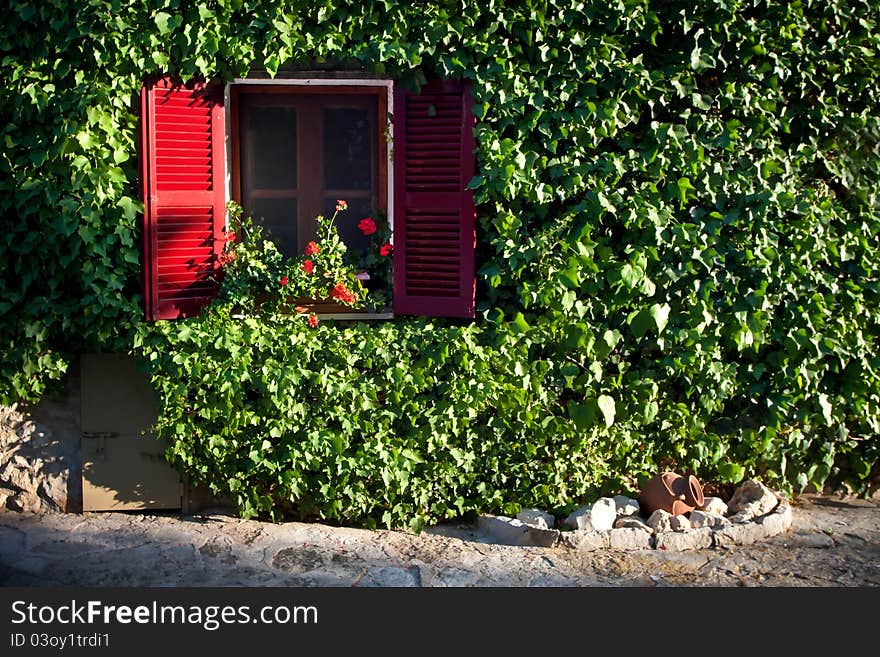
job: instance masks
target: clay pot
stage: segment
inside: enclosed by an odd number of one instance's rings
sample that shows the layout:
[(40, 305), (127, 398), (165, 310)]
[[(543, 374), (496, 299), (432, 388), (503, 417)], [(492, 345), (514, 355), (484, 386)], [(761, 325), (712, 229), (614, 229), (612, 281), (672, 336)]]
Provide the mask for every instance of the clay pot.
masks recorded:
[(661, 509), (673, 515), (682, 515), (690, 512), (704, 503), (704, 497), (701, 485), (694, 475), (683, 476), (674, 472), (664, 472), (645, 483), (641, 490), (638, 500), (642, 512), (648, 516), (656, 510)]

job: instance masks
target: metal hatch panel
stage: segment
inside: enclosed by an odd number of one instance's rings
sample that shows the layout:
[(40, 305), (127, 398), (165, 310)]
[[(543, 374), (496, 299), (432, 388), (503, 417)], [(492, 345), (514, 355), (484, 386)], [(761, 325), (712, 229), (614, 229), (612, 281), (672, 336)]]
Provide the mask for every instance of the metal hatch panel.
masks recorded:
[(83, 511), (111, 511), (149, 509), (181, 509), (182, 483), (179, 473), (164, 460), (165, 445), (149, 431), (157, 418), (156, 398), (146, 375), (138, 370), (133, 357), (123, 354), (83, 354), (81, 358), (81, 399)]

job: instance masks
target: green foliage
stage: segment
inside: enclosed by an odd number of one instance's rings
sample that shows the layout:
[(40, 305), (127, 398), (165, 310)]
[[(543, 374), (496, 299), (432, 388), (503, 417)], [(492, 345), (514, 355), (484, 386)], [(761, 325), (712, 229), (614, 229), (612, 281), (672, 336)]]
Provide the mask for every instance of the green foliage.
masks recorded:
[[(854, 1), (658, 0), (484, 2), (463, 11), (459, 3), (124, 0), (13, 2), (0, 29), (5, 77), (0, 93), (0, 192), (0, 397), (35, 398), (66, 368), (66, 353), (84, 348), (133, 346), (149, 365), (164, 406), (158, 432), (171, 440), (171, 456), (195, 477), (239, 498), (244, 514), (296, 512), (305, 517), (412, 525), (473, 510), (512, 511), (525, 504), (561, 508), (589, 492), (631, 490), (659, 465), (694, 470), (703, 481), (736, 481), (754, 474), (786, 490), (844, 481), (863, 491), (880, 455), (880, 322), (877, 177), (880, 173), (880, 40), (875, 2)], [(479, 319), (471, 325), (403, 319), (388, 323), (308, 326), (296, 317), (237, 318), (216, 311), (187, 321), (139, 325), (138, 275), (137, 92), (143, 75), (164, 72), (228, 80), (262, 67), (275, 76), (287, 68), (361, 68), (414, 87), (433, 74), (472, 80), (479, 169), (470, 184), (478, 202)]]
[(244, 515), (294, 513), (300, 517), (419, 526), (425, 522), (491, 507), (514, 512), (519, 504), (533, 500), (560, 506), (596, 487), (604, 468), (592, 449), (592, 439), (572, 426), (563, 409), (547, 416), (549, 364), (530, 359), (531, 341), (504, 328), (491, 335), (474, 325), (461, 327), (414, 321), (334, 326), (327, 320), (314, 329), (283, 315), (238, 319), (223, 313), (210, 313), (200, 318), (145, 327), (137, 348), (148, 359), (165, 408), (157, 430), (171, 440), (170, 456), (195, 478), (237, 498)]

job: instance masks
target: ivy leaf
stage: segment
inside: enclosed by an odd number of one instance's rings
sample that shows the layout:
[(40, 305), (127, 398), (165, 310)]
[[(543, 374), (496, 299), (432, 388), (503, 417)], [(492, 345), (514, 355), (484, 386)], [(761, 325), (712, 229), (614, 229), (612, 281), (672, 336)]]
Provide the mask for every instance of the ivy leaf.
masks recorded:
[(829, 399), (828, 395), (824, 393), (820, 393), (818, 397), (819, 404), (821, 408), (824, 419), (829, 426), (832, 424), (833, 418), (832, 414), (833, 410), (833, 406)]
[(160, 12), (162, 11), (156, 13), (154, 17), (154, 21), (158, 27), (160, 35), (166, 34), (170, 31), (168, 25), (170, 19), (172, 18), (171, 15), (166, 12)]
[(562, 283), (571, 289), (578, 289), (580, 282), (580, 276), (578, 271), (575, 267), (559, 272), (559, 278)]
[(677, 193), (679, 201), (683, 205), (687, 203), (689, 199), (694, 197), (694, 193), (695, 189), (688, 177), (680, 177), (677, 182)]
[(658, 334), (662, 333), (668, 322), (669, 313), (671, 309), (669, 305), (664, 303), (665, 304), (653, 304), (650, 309), (650, 316), (653, 318), (657, 328)]
[(76, 135), (76, 138), (83, 150), (90, 150), (94, 146), (94, 142), (91, 134), (87, 132), (81, 132)]
[(638, 339), (642, 338), (649, 330), (653, 322), (649, 309), (644, 308), (630, 314), (627, 319), (627, 321), (634, 336)]
[(715, 59), (709, 54), (703, 51), (699, 43), (699, 39), (704, 31), (701, 27), (694, 34), (694, 38), (696, 43), (694, 48), (690, 54), (690, 64), (693, 69), (697, 71), (702, 71), (715, 66)]
[(657, 416), (659, 412), (659, 405), (654, 401), (646, 403), (643, 409), (644, 421), (647, 424), (651, 424)]
[(602, 359), (606, 358), (616, 346), (622, 337), (619, 331), (615, 330), (606, 330), (602, 335), (600, 340), (596, 344), (596, 351), (599, 358)]
[(597, 406), (594, 399), (591, 403), (580, 404), (569, 402), (568, 407), (569, 414), (577, 427), (581, 430), (586, 430), (592, 427), (595, 423)]
[(526, 332), (530, 329), (530, 326), (521, 312), (520, 312), (512, 319), (511, 325), (515, 332), (521, 333)]
[(128, 220), (133, 220), (137, 213), (137, 209), (135, 201), (130, 197), (124, 196), (117, 202), (117, 206), (123, 210), (123, 216)]
[(616, 408), (614, 399), (610, 396), (606, 395), (602, 395), (598, 397), (597, 402), (598, 407), (602, 413), (605, 421), (606, 427), (610, 427), (614, 424)]
[(621, 268), (621, 279), (629, 289), (634, 289), (642, 278), (644, 274), (643, 270), (637, 266), (635, 267), (627, 263)]

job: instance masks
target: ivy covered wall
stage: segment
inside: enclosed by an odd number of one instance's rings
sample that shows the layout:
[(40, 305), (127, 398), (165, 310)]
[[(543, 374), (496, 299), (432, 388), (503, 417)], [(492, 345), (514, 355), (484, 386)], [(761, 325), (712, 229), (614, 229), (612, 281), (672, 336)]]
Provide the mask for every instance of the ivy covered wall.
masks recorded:
[[(38, 399), (81, 350), (134, 350), (149, 368), (164, 407), (157, 431), (171, 442), (169, 457), (216, 491), (236, 495), (244, 514), (293, 512), (304, 518), (414, 525), (475, 510), (513, 511), (523, 504), (561, 509), (594, 490), (630, 491), (659, 465), (692, 470), (704, 481), (734, 482), (753, 474), (788, 490), (842, 480), (863, 491), (878, 462), (880, 417), (877, 175), (880, 171), (880, 34), (876, 4), (868, 0), (683, 0), (414, 2), (42, 0), (12, 1), (0, 28), (3, 83), (0, 87), (0, 396), (5, 402)], [(382, 323), (319, 326), (273, 317), (239, 319), (221, 312), (179, 322), (141, 323), (136, 99), (144, 76), (161, 72), (222, 79), (288, 66), (328, 67), (340, 60), (413, 86), (434, 75), (471, 79), (477, 116), (478, 318), (471, 323), (400, 318)]]

